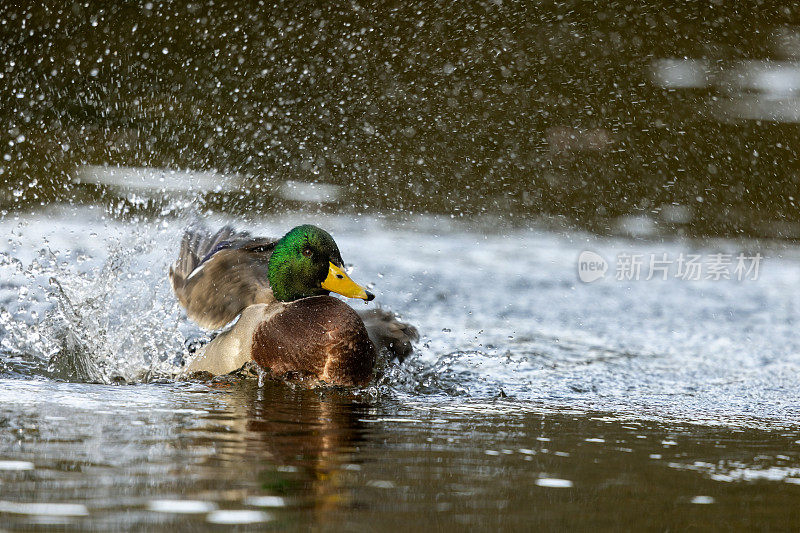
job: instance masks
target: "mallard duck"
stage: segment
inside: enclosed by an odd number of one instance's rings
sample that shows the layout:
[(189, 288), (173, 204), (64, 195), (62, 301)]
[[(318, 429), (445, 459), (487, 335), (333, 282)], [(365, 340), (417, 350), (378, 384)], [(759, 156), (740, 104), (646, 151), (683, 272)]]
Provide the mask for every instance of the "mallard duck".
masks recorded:
[(385, 348), (401, 361), (411, 350), (411, 343), (418, 338), (415, 328), (401, 322), (391, 313), (378, 309), (358, 313), (342, 301), (328, 294), (334, 292), (347, 297), (371, 301), (374, 295), (353, 281), (344, 271), (344, 263), (337, 245), (329, 233), (313, 225), (304, 225), (293, 228), (279, 240), (257, 237), (225, 227), (212, 235), (201, 226), (188, 229), (183, 237), (179, 258), (170, 268), (169, 275), (174, 292), (190, 318), (206, 329), (220, 329), (238, 317), (234, 324), (214, 338), (188, 365), (186, 375), (201, 371), (217, 375), (233, 372), (251, 360), (276, 375), (294, 374), (340, 385), (365, 385), (372, 378), (377, 352)]

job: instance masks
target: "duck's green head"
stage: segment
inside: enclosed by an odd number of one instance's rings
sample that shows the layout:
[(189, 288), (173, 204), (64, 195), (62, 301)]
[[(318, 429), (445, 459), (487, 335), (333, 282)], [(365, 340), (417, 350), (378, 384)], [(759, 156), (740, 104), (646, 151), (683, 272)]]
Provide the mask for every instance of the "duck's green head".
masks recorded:
[(268, 278), (274, 295), (277, 300), (287, 302), (310, 296), (325, 295), (334, 292), (350, 298), (359, 298), (370, 302), (375, 296), (353, 281), (343, 270), (344, 264), (338, 247), (329, 233), (313, 225), (303, 225), (294, 228), (276, 243), (268, 264)]

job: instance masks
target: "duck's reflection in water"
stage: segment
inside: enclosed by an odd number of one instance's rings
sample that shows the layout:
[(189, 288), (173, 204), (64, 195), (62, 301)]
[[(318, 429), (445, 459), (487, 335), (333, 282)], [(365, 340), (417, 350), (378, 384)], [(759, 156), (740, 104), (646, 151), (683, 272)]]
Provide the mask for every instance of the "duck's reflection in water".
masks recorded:
[(348, 505), (351, 500), (345, 481), (351, 470), (359, 470), (359, 460), (355, 453), (363, 442), (367, 429), (361, 420), (367, 413), (370, 406), (356, 399), (352, 392), (337, 390), (311, 390), (278, 382), (267, 383), (256, 391), (247, 419), (248, 455), (258, 454), (270, 464), (265, 466), (263, 461), (250, 463), (255, 468), (262, 465), (257, 475), (259, 483), (265, 494), (273, 494), (295, 498), (314, 509), (318, 519), (324, 519), (325, 514)]

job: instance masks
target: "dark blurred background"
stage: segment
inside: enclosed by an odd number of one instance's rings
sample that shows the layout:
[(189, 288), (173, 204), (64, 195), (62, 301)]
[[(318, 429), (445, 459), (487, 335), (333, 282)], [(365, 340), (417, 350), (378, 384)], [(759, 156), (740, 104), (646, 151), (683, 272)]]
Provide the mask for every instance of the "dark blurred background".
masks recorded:
[(208, 171), (237, 176), (234, 189), (206, 202), (233, 212), (267, 211), (284, 202), (276, 192), (285, 181), (339, 185), (336, 209), (393, 213), (430, 212), (467, 216), (484, 215), (511, 222), (554, 221), (610, 233), (800, 237), (797, 149), (800, 106), (800, 6), (758, 2), (508, 2), (267, 3), (207, 1), (3, 3), (0, 12), (1, 51), (0, 206), (7, 212), (85, 197), (103, 200), (113, 194), (106, 188), (87, 188), (78, 177), (86, 164)]

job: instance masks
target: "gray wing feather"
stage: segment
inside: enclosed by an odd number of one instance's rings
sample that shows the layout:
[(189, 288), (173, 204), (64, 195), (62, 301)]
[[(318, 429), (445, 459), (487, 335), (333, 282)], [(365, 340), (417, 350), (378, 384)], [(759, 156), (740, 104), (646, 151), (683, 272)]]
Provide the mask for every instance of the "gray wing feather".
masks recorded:
[(218, 329), (234, 320), (246, 307), (258, 303), (269, 303), (273, 298), (267, 277), (268, 262), (275, 244), (275, 239), (250, 237), (248, 233), (238, 232), (227, 225), (212, 235), (200, 224), (187, 229), (183, 237), (179, 257), (171, 267), (169, 274), (173, 290), (190, 318), (204, 328)]
[(216, 233), (211, 235), (203, 225), (193, 225), (188, 228), (183, 236), (178, 260), (171, 266), (171, 273), (186, 278), (195, 270), (206, 256), (221, 242), (229, 241), (234, 238), (246, 238), (249, 234), (242, 232), (237, 233), (231, 226), (225, 226)]

